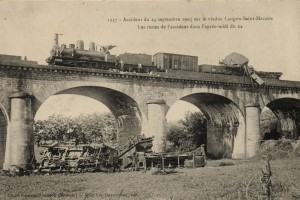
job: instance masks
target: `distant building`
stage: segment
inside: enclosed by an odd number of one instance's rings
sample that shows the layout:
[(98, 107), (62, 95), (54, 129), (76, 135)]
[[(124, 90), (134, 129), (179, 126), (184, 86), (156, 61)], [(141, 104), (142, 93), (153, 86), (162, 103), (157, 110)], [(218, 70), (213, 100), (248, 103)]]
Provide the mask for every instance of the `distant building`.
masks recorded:
[(37, 61), (33, 61), (27, 60), (26, 56), (25, 56), (23, 61), (21, 56), (8, 55), (0, 54), (0, 63), (11, 63), (26, 64), (38, 64), (38, 62)]
[(119, 60), (125, 61), (124, 62), (125, 64), (129, 64), (136, 65), (141, 64), (143, 66), (152, 66), (152, 56), (147, 54), (139, 54), (129, 53), (119, 54)]
[(193, 71), (197, 71), (198, 65), (198, 57), (196, 56), (185, 55), (168, 53), (163, 53), (159, 52), (161, 53), (156, 53), (153, 57), (154, 65), (158, 67), (160, 69), (166, 70), (169, 69), (180, 70)]

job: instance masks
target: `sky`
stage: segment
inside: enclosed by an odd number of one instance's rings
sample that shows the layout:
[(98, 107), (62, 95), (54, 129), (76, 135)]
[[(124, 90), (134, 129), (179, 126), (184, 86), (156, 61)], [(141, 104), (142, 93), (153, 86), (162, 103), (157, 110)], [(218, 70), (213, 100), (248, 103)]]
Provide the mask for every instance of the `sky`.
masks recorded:
[[(112, 54), (131, 53), (146, 53), (152, 55), (158, 52), (166, 52), (198, 56), (198, 64), (216, 64), (227, 55), (233, 52), (238, 52), (249, 58), (249, 64), (259, 71), (279, 71), (284, 73), (283, 79), (300, 81), (300, 26), (300, 1), (238, 1), (234, 2), (228, 1), (182, 1), (178, 2), (158, 1), (111, 2), (105, 1), (98, 2), (86, 1), (46, 1), (16, 2), (0, 1), (0, 54), (27, 56), (28, 59), (37, 61), (41, 64), (46, 64), (45, 60), (49, 55), (53, 42), (53, 33), (61, 33), (60, 44), (76, 43), (77, 40), (85, 40), (85, 48), (92, 41), (100, 45), (108, 45), (112, 44), (118, 46), (111, 51)], [(163, 26), (192, 25), (239, 25), (244, 28), (203, 29), (138, 29), (138, 26)], [(248, 18), (258, 16), (274, 19), (272, 20), (254, 20), (228, 21), (228, 18)], [(166, 18), (174, 18), (181, 18), (180, 22), (155, 22), (151, 19)], [(207, 21), (195, 22), (183, 22), (182, 18), (199, 18), (203, 20), (203, 16)], [(124, 19), (143, 19), (147, 18), (151, 21), (131, 22), (124, 22)], [(109, 22), (110, 19), (117, 19), (116, 23)], [(215, 21), (218, 18), (222, 18), (222, 21)], [(213, 21), (208, 21), (211, 16)]]
[[(52, 96), (44, 102), (38, 110), (35, 116), (35, 120), (45, 120), (49, 118), (49, 116), (56, 115), (60, 115), (68, 117), (76, 117), (82, 114), (86, 115), (94, 113), (107, 113), (111, 111), (102, 103), (98, 101), (88, 97), (83, 97), (78, 95), (66, 94), (62, 94), (60, 95), (56, 95)], [(197, 107), (189, 103), (179, 100), (172, 105), (172, 106), (167, 113), (166, 118), (168, 122), (173, 121), (178, 121), (183, 118), (187, 112), (196, 112), (200, 110)]]
[[(105, 2), (78, 1), (50, 2), (16, 2), (0, 1), (0, 53), (26, 56), (32, 60), (37, 60), (41, 64), (45, 64), (45, 60), (48, 56), (53, 43), (53, 33), (62, 33), (60, 44), (74, 43), (80, 39), (85, 41), (87, 46), (89, 41), (93, 41), (100, 45), (106, 45), (113, 44), (118, 46), (111, 53), (116, 54), (127, 52), (155, 54), (157, 52), (168, 52), (198, 56), (200, 64), (217, 64), (219, 60), (232, 52), (239, 52), (249, 58), (251, 64), (256, 70), (279, 71), (285, 72), (284, 79), (299, 80), (300, 69), (298, 65), (300, 58), (299, 54), (300, 48), (300, 1), (244, 2), (196, 2), (192, 1), (180, 2)], [(193, 29), (183, 30), (179, 29), (153, 30), (138, 30), (137, 25), (176, 25), (184, 23), (138, 22), (120, 22), (114, 23), (108, 22), (109, 19), (152, 18), (174, 17), (179, 18), (223, 17), (231, 18), (249, 16), (273, 17), (273, 21), (245, 21), (232, 23), (244, 25), (242, 29)], [(207, 23), (207, 25), (214, 24), (224, 24), (224, 22)]]

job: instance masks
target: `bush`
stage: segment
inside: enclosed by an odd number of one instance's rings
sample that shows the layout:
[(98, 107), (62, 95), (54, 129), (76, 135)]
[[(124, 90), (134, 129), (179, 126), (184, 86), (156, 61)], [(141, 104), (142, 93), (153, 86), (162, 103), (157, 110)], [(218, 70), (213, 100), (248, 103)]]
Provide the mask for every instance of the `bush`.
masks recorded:
[(264, 155), (268, 155), (272, 160), (290, 157), (300, 157), (300, 151), (299, 149), (300, 147), (294, 144), (299, 144), (294, 141), (289, 139), (282, 139), (278, 140), (268, 140), (262, 143), (259, 151), (257, 156), (255, 157), (260, 158)]

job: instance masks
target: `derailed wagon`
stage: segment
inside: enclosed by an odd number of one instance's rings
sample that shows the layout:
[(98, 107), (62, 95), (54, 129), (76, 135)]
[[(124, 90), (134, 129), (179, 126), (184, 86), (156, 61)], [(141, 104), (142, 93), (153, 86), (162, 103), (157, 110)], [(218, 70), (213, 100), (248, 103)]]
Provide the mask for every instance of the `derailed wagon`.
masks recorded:
[(119, 169), (120, 165), (120, 161), (118, 157), (118, 151), (114, 148), (104, 144), (90, 145), (84, 144), (82, 145), (77, 145), (73, 146), (65, 145), (53, 145), (43, 152), (43, 155), (39, 166), (37, 171), (42, 172), (42, 171), (55, 172), (55, 171), (62, 172), (62, 171), (69, 172), (83, 172), (106, 171), (115, 171)]
[(158, 168), (163, 170), (167, 168), (179, 168), (202, 167), (206, 165), (205, 152), (203, 146), (200, 147), (191, 152), (181, 153), (158, 153), (152, 152), (153, 141), (154, 137), (144, 138), (137, 137), (138, 139), (125, 146), (121, 149), (106, 143), (96, 144), (80, 144), (78, 145), (74, 143), (60, 144), (56, 142), (49, 146), (43, 153), (39, 166), (36, 171), (41, 172), (45, 171), (50, 173), (59, 172), (113, 172), (121, 170), (129, 171), (144, 170), (155, 168)]

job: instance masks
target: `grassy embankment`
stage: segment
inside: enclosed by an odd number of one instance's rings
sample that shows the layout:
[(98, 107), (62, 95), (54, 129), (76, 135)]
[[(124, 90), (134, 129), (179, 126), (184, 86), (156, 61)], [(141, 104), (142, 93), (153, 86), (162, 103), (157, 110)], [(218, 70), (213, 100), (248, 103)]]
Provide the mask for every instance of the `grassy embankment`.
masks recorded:
[[(0, 176), (0, 199), (104, 199), (206, 199), (257, 199), (261, 191), (260, 181), (261, 175), (261, 161), (217, 160), (219, 161), (208, 161), (208, 165), (204, 168), (190, 169), (181, 169), (174, 173), (166, 175), (153, 175), (151, 171), (143, 172), (96, 173), (74, 174), (65, 174), (39, 175), (15, 177)], [(300, 158), (291, 158), (289, 159), (272, 160), (271, 165), (273, 174), (272, 178), (273, 192), (274, 199), (300, 199)]]

